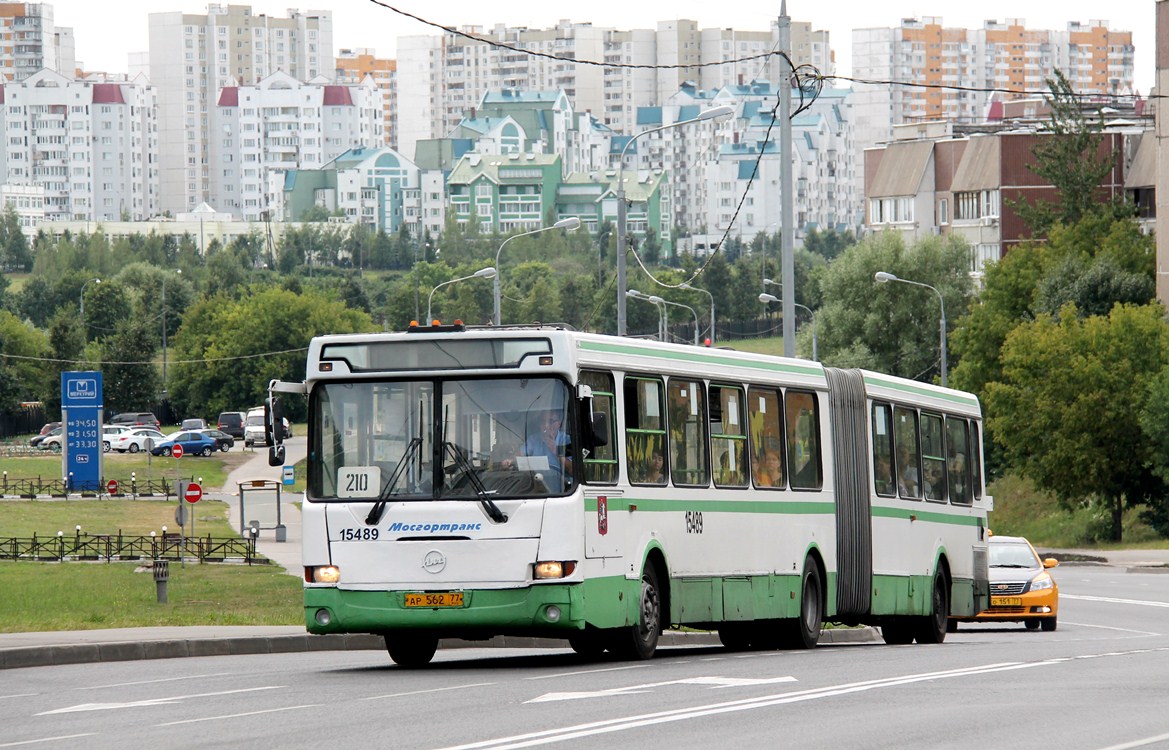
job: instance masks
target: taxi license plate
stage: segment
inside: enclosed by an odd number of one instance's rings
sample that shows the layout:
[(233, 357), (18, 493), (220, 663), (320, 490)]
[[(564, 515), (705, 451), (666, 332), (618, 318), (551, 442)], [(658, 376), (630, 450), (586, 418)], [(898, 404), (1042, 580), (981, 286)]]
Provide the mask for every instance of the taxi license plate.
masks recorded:
[(1001, 607), (1015, 607), (1022, 606), (1022, 599), (1018, 597), (991, 597), (991, 605)]
[(405, 593), (405, 607), (414, 607), (431, 608), (440, 607), (464, 607), (464, 592), (445, 592), (443, 593)]

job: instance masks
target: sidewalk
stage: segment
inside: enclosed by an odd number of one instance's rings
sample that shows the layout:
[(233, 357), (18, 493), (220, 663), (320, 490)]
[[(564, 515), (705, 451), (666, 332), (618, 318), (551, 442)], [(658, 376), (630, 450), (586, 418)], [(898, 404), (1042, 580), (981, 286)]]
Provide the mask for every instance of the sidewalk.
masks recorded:
[[(273, 530), (263, 530), (257, 540), (257, 551), (299, 579), (303, 577), (303, 567), (301, 559), (301, 544), (302, 538), (300, 509), (295, 503), (300, 499), (291, 493), (283, 493), (281, 507), (281, 522), (285, 528), (286, 542), (277, 542)], [(208, 495), (210, 499), (220, 500), (228, 504), (230, 523), (233, 529), (241, 529), (239, 494), (238, 488), (241, 483), (254, 480), (265, 480), (282, 481), (282, 466), (273, 467), (268, 465), (268, 451), (266, 447), (255, 449), (255, 455), (251, 460), (232, 471), (227, 478), (221, 492)], [(297, 436), (284, 441), (286, 456), (285, 464), (291, 466), (307, 456), (307, 437)]]

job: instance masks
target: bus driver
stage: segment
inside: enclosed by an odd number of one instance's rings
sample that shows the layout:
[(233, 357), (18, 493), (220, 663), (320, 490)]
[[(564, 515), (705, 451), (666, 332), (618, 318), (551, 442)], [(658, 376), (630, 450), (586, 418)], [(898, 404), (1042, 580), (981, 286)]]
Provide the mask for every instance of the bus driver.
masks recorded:
[(561, 428), (562, 424), (562, 416), (557, 410), (548, 410), (540, 414), (536, 424), (537, 430), (529, 436), (524, 446), (524, 455), (531, 457), (543, 457), (547, 459), (548, 469), (538, 469), (543, 475), (545, 485), (551, 492), (560, 492), (571, 481), (572, 469), (572, 461), (565, 453), (565, 449), (568, 444), (568, 437)]

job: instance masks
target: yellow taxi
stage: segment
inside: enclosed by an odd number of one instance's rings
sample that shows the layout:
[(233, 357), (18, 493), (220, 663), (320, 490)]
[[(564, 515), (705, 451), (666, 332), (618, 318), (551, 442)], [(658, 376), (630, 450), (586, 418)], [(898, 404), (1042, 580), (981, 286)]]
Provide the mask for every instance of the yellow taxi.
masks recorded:
[(1056, 631), (1058, 619), (1058, 586), (1048, 570), (1059, 565), (1055, 558), (1041, 559), (1027, 538), (995, 535), (990, 537), (988, 548), (990, 608), (972, 617), (951, 617), (948, 630), (956, 631), (958, 622), (1023, 622), (1028, 630)]

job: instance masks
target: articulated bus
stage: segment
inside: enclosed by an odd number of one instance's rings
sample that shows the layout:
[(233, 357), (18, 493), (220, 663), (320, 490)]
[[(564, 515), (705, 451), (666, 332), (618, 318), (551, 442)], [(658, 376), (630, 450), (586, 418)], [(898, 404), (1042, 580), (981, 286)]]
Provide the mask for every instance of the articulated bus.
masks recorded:
[[(391, 660), (406, 667), (429, 664), (440, 638), (487, 639), (500, 634), (565, 639), (578, 654), (650, 659), (665, 628), (715, 629), (727, 648), (815, 647), (823, 622), (878, 625), (887, 644), (941, 643), (951, 616), (971, 616), (988, 607), (987, 514), (992, 504), (983, 487), (980, 406), (970, 394), (873, 372), (827, 368), (817, 362), (576, 332), (553, 326), (470, 328), (459, 325), (413, 326), (406, 332), (319, 336), (310, 343), (305, 383), (271, 383), (272, 392), (306, 393), (309, 407), (307, 487), (302, 510), (305, 618), (308, 632), (382, 634)], [(279, 464), (283, 446), (272, 446), (272, 461)]]

